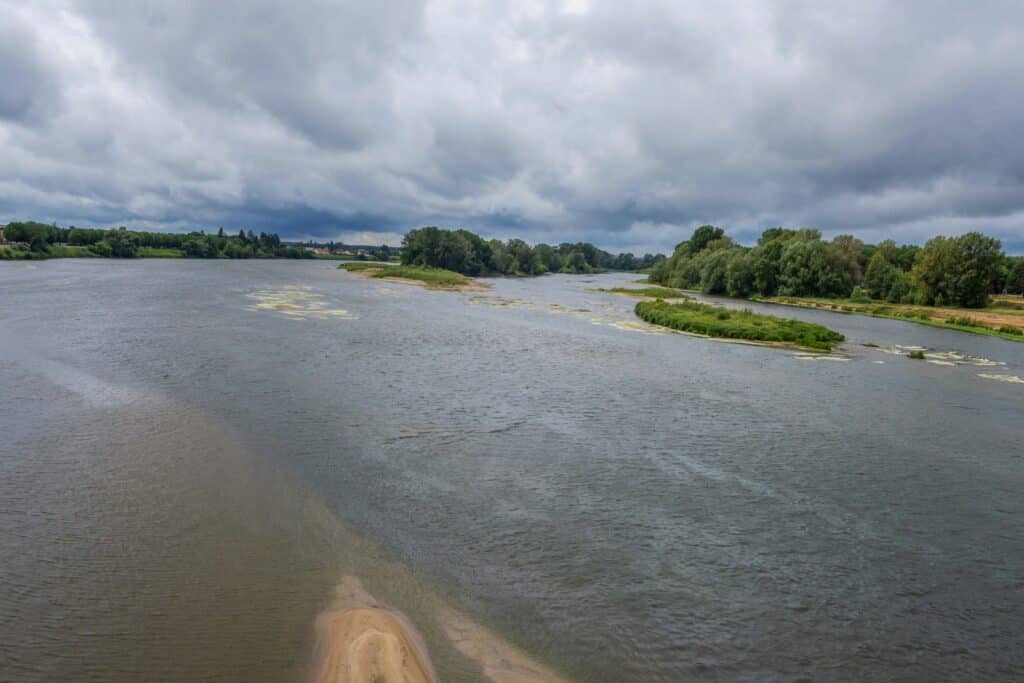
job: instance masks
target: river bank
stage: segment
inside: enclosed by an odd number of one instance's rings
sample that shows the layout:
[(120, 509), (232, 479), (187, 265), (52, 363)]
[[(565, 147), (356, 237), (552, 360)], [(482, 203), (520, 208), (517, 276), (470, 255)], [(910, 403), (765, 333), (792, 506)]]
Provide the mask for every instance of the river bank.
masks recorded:
[(855, 314), (914, 323), (975, 334), (997, 337), (1014, 341), (1024, 341), (1024, 303), (1017, 297), (996, 298), (992, 306), (980, 309), (970, 309), (875, 302), (865, 302), (807, 297), (765, 297), (750, 300), (777, 305), (815, 309), (841, 313)]

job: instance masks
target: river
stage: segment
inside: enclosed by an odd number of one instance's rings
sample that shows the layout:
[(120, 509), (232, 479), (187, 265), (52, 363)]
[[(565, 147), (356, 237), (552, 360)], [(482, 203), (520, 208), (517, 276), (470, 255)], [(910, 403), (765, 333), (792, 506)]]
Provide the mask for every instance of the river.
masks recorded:
[[(1008, 679), (1024, 677), (1024, 386), (1024, 344), (888, 320), (769, 306), (756, 308), (829, 325), (848, 337), (832, 358), (659, 332), (634, 318), (631, 299), (592, 290), (630, 283), (629, 274), (489, 280), (489, 290), (453, 293), (366, 279), (339, 271), (332, 262), (95, 260), (0, 263), (0, 680), (305, 680), (311, 667), (315, 618), (344, 576), (354, 576), (419, 627), (442, 681), (484, 680), (479, 663), (454, 646), (438, 616), (439, 605), (454, 608), (568, 678), (581, 681)], [(928, 348), (931, 362), (906, 358), (913, 345)]]

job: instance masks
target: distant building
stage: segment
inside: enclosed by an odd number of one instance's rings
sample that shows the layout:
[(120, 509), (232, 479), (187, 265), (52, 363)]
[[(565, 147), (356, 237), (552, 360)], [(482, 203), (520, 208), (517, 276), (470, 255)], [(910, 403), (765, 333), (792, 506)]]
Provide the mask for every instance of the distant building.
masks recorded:
[(0, 243), (4, 243), (5, 242), (4, 235), (4, 228), (0, 226)]

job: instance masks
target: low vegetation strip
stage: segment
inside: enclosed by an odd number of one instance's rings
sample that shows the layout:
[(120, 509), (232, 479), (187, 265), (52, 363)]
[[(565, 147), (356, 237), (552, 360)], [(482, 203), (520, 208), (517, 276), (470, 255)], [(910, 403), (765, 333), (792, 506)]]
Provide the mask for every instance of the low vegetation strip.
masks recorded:
[(442, 269), (361, 262), (359, 263), (345, 263), (338, 267), (350, 272), (360, 272), (371, 278), (395, 278), (419, 281), (430, 287), (460, 287), (470, 285), (472, 280), (458, 273)]
[(635, 308), (636, 314), (646, 322), (685, 332), (721, 338), (788, 344), (827, 351), (831, 351), (833, 344), (844, 340), (843, 335), (817, 324), (754, 313), (748, 310), (731, 310), (692, 301), (673, 303), (660, 300), (639, 302)]
[(387, 262), (369, 262), (363, 261), (361, 262), (353, 262), (343, 263), (338, 266), (339, 269), (343, 269), (349, 272), (359, 272), (371, 270), (380, 270), (378, 269), (393, 267), (393, 265)]
[(664, 287), (653, 287), (637, 288), (618, 287), (614, 288), (597, 290), (599, 291), (637, 297), (669, 299), (674, 298), (685, 298), (685, 295), (680, 291), (675, 289)]
[(756, 300), (782, 305), (825, 310), (842, 313), (851, 313), (904, 321), (982, 335), (993, 336), (1016, 341), (1024, 341), (1024, 310), (1012, 308), (1015, 302), (1012, 297), (997, 299), (994, 306), (983, 309), (970, 309), (892, 304), (881, 302), (861, 302), (848, 299), (827, 299), (807, 297), (773, 297)]

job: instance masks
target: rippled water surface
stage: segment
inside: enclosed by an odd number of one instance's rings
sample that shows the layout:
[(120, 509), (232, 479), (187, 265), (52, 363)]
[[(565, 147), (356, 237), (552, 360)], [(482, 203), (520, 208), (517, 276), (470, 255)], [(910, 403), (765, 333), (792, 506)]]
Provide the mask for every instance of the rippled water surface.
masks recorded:
[[(0, 680), (300, 680), (308, 673), (315, 617), (342, 576), (353, 574), (419, 625), (443, 680), (480, 680), (480, 666), (457, 653), (436, 623), (433, 607), (440, 598), (569, 677), (583, 681), (672, 681), (686, 679), (1015, 679), (1024, 674), (1024, 387), (1024, 344), (867, 317), (778, 308), (771, 312), (826, 323), (849, 338), (833, 358), (663, 333), (634, 319), (631, 300), (592, 290), (629, 283), (631, 275), (494, 280), (490, 290), (448, 294), (348, 275), (329, 262), (59, 261), (0, 264)], [(910, 361), (906, 347), (926, 347), (929, 361)]]

